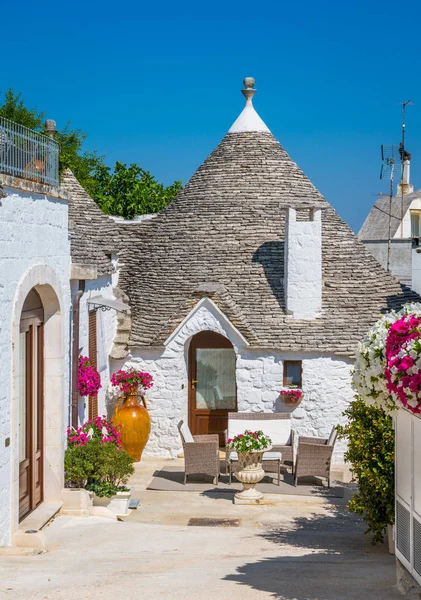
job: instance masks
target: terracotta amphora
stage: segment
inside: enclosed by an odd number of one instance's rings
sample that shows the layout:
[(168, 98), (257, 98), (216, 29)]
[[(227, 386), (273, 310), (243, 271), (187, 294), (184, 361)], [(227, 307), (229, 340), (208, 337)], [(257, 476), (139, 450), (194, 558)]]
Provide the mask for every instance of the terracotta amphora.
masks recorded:
[(138, 386), (133, 386), (125, 395), (117, 400), (113, 417), (113, 421), (116, 426), (121, 425), (121, 440), (123, 449), (128, 452), (135, 462), (140, 461), (144, 449), (149, 438), (151, 427), (150, 417), (147, 409), (145, 397), (141, 395), (143, 406), (139, 403), (138, 396)]

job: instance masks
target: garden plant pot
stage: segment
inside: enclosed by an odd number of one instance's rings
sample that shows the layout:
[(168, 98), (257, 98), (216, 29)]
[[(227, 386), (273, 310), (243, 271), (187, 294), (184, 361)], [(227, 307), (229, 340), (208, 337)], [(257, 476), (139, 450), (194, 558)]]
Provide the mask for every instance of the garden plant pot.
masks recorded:
[(123, 397), (118, 399), (116, 405), (113, 418), (113, 421), (116, 426), (121, 426), (121, 441), (123, 449), (127, 451), (135, 462), (140, 461), (144, 449), (148, 440), (150, 434), (151, 424), (150, 417), (146, 405), (145, 397), (141, 395), (143, 405), (139, 404), (137, 387), (131, 390)]
[(243, 490), (235, 494), (234, 498), (234, 502), (248, 504), (259, 503), (264, 495), (255, 489), (256, 484), (263, 479), (265, 472), (262, 466), (262, 458), (265, 451), (270, 451), (271, 447), (269, 447), (264, 450), (256, 450), (249, 452), (238, 452), (238, 468), (234, 475), (243, 485)]
[(93, 506), (98, 506), (105, 507), (118, 517), (128, 516), (130, 512), (129, 508), (128, 508), (132, 493), (131, 490), (127, 492), (119, 492), (114, 496), (110, 498), (106, 497), (100, 497), (93, 493)]
[(299, 405), (302, 401), (304, 397), (304, 396), (303, 392), (300, 397), (298, 399), (293, 395), (284, 395), (282, 398), (285, 405), (289, 406), (293, 406), (295, 407)]

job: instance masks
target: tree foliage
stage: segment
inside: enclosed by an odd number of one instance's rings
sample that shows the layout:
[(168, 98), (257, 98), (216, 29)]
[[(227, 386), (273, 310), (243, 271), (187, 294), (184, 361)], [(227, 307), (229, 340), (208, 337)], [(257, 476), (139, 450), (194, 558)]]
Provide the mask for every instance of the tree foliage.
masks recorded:
[(128, 166), (118, 161), (115, 166), (114, 171), (104, 165), (100, 165), (95, 174), (96, 186), (96, 200), (105, 214), (120, 215), (126, 219), (130, 219), (137, 215), (158, 212), (168, 205), (182, 188), (181, 182), (177, 181), (167, 187), (157, 181), (149, 172), (142, 169), (139, 165), (133, 164)]
[(362, 399), (357, 397), (351, 404), (344, 414), (348, 419), (348, 424), (338, 427), (339, 437), (348, 439), (348, 449), (345, 455), (345, 461), (351, 464), (351, 471), (358, 484), (359, 491), (354, 495), (349, 504), (349, 509), (363, 517), (368, 526), (366, 532), (372, 535), (372, 540), (374, 544), (382, 542), (388, 525), (394, 523), (394, 433), (392, 425), (392, 418), (381, 408), (367, 405)]
[[(55, 137), (60, 147), (59, 168), (61, 174), (66, 168), (70, 169), (81, 184), (106, 214), (123, 216), (126, 220), (138, 215), (158, 212), (170, 203), (182, 188), (181, 181), (176, 181), (167, 187), (159, 183), (151, 174), (136, 164), (126, 165), (117, 161), (113, 170), (106, 166), (104, 162), (104, 157), (96, 152), (90, 152), (83, 148), (87, 134), (78, 129), (73, 129), (68, 122), (64, 128), (56, 132)], [(39, 131), (43, 129), (45, 113), (39, 111), (37, 107), (27, 108), (20, 93), (15, 93), (13, 89), (9, 89), (4, 95), (4, 101), (0, 108), (0, 115), (24, 126)]]
[(39, 111), (37, 107), (34, 107), (30, 109), (25, 106), (21, 93), (15, 93), (11, 87), (4, 95), (4, 102), (0, 107), (0, 116), (20, 124), (31, 129), (39, 131), (43, 128), (45, 113)]

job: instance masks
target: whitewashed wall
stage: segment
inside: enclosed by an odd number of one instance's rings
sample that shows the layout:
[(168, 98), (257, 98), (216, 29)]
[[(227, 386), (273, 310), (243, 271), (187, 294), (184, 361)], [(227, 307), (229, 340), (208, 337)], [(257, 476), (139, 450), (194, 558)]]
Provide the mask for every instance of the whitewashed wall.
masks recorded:
[[(303, 360), (303, 388), (306, 398), (292, 413), (293, 427), (299, 434), (327, 437), (333, 425), (345, 422), (342, 414), (353, 397), (350, 382), (351, 361), (333, 356), (310, 354), (289, 354), (272, 351), (249, 350), (238, 333), (210, 301), (205, 301), (176, 331), (164, 350), (144, 349), (133, 351), (125, 364), (151, 372), (156, 385), (147, 393), (148, 406), (152, 420), (152, 432), (144, 455), (175, 457), (180, 451), (180, 441), (177, 426), (180, 419), (187, 420), (187, 398), (188, 382), (187, 363), (189, 342), (192, 336), (203, 330), (211, 330), (226, 336), (233, 343), (237, 356), (236, 374), (238, 391), (238, 411), (292, 412), (280, 401), (279, 394), (283, 380), (283, 360)], [(338, 441), (333, 462), (339, 464), (343, 462), (344, 445)], [(118, 369), (125, 363), (119, 362), (113, 366)]]
[[(107, 414), (106, 396), (109, 385), (110, 378), (109, 355), (115, 335), (116, 329), (116, 314), (114, 310), (107, 311), (97, 310), (97, 364), (101, 379), (102, 387), (99, 391), (98, 396), (98, 414), (103, 415)], [(94, 280), (87, 280), (85, 284), (85, 291), (81, 299), (80, 306), (80, 322), (79, 345), (80, 355), (85, 356), (89, 356), (88, 324), (88, 306), (89, 298), (99, 295), (110, 298), (114, 298), (113, 293), (113, 275), (107, 275)], [(82, 397), (79, 402), (79, 417), (81, 423), (88, 419), (88, 397)], [(73, 299), (78, 289), (78, 282), (73, 281), (71, 288), (72, 297)]]
[[(68, 320), (70, 297), (69, 283), (70, 261), (70, 250), (68, 238), (68, 210), (67, 201), (5, 188), (6, 198), (1, 199), (0, 218), (0, 348), (2, 383), (0, 387), (0, 546), (10, 544), (12, 531), (17, 527), (16, 501), (18, 490), (16, 465), (18, 469), (18, 431), (16, 426), (12, 426), (12, 415), (18, 413), (12, 401), (16, 371), (12, 349), (14, 326), (20, 318), (20, 314), (15, 314), (15, 305), (23, 302), (26, 289), (40, 283), (45, 284), (56, 281), (55, 288), (61, 311), (64, 315), (60, 352), (65, 352), (59, 380), (62, 397), (55, 398), (57, 409), (56, 417), (61, 421), (54, 425), (63, 430), (67, 421), (66, 407), (68, 402), (69, 385), (69, 356), (64, 350), (69, 345), (69, 325)], [(8, 437), (12, 442), (6, 447), (4, 442)]]

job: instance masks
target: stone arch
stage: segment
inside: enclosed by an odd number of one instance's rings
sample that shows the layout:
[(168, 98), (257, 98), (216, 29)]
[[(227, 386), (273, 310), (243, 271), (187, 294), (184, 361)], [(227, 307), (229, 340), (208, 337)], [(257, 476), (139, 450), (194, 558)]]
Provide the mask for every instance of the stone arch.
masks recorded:
[(66, 417), (66, 398), (65, 379), (66, 372), (65, 323), (62, 308), (64, 304), (64, 294), (58, 278), (53, 269), (47, 265), (36, 265), (26, 272), (19, 283), (15, 296), (12, 324), (12, 379), (11, 402), (12, 476), (11, 529), (12, 533), (19, 528), (18, 510), (19, 506), (19, 392), (19, 331), (22, 308), (29, 293), (33, 290), (37, 293), (41, 300), (44, 312), (44, 501), (58, 500), (63, 486), (63, 459)]

